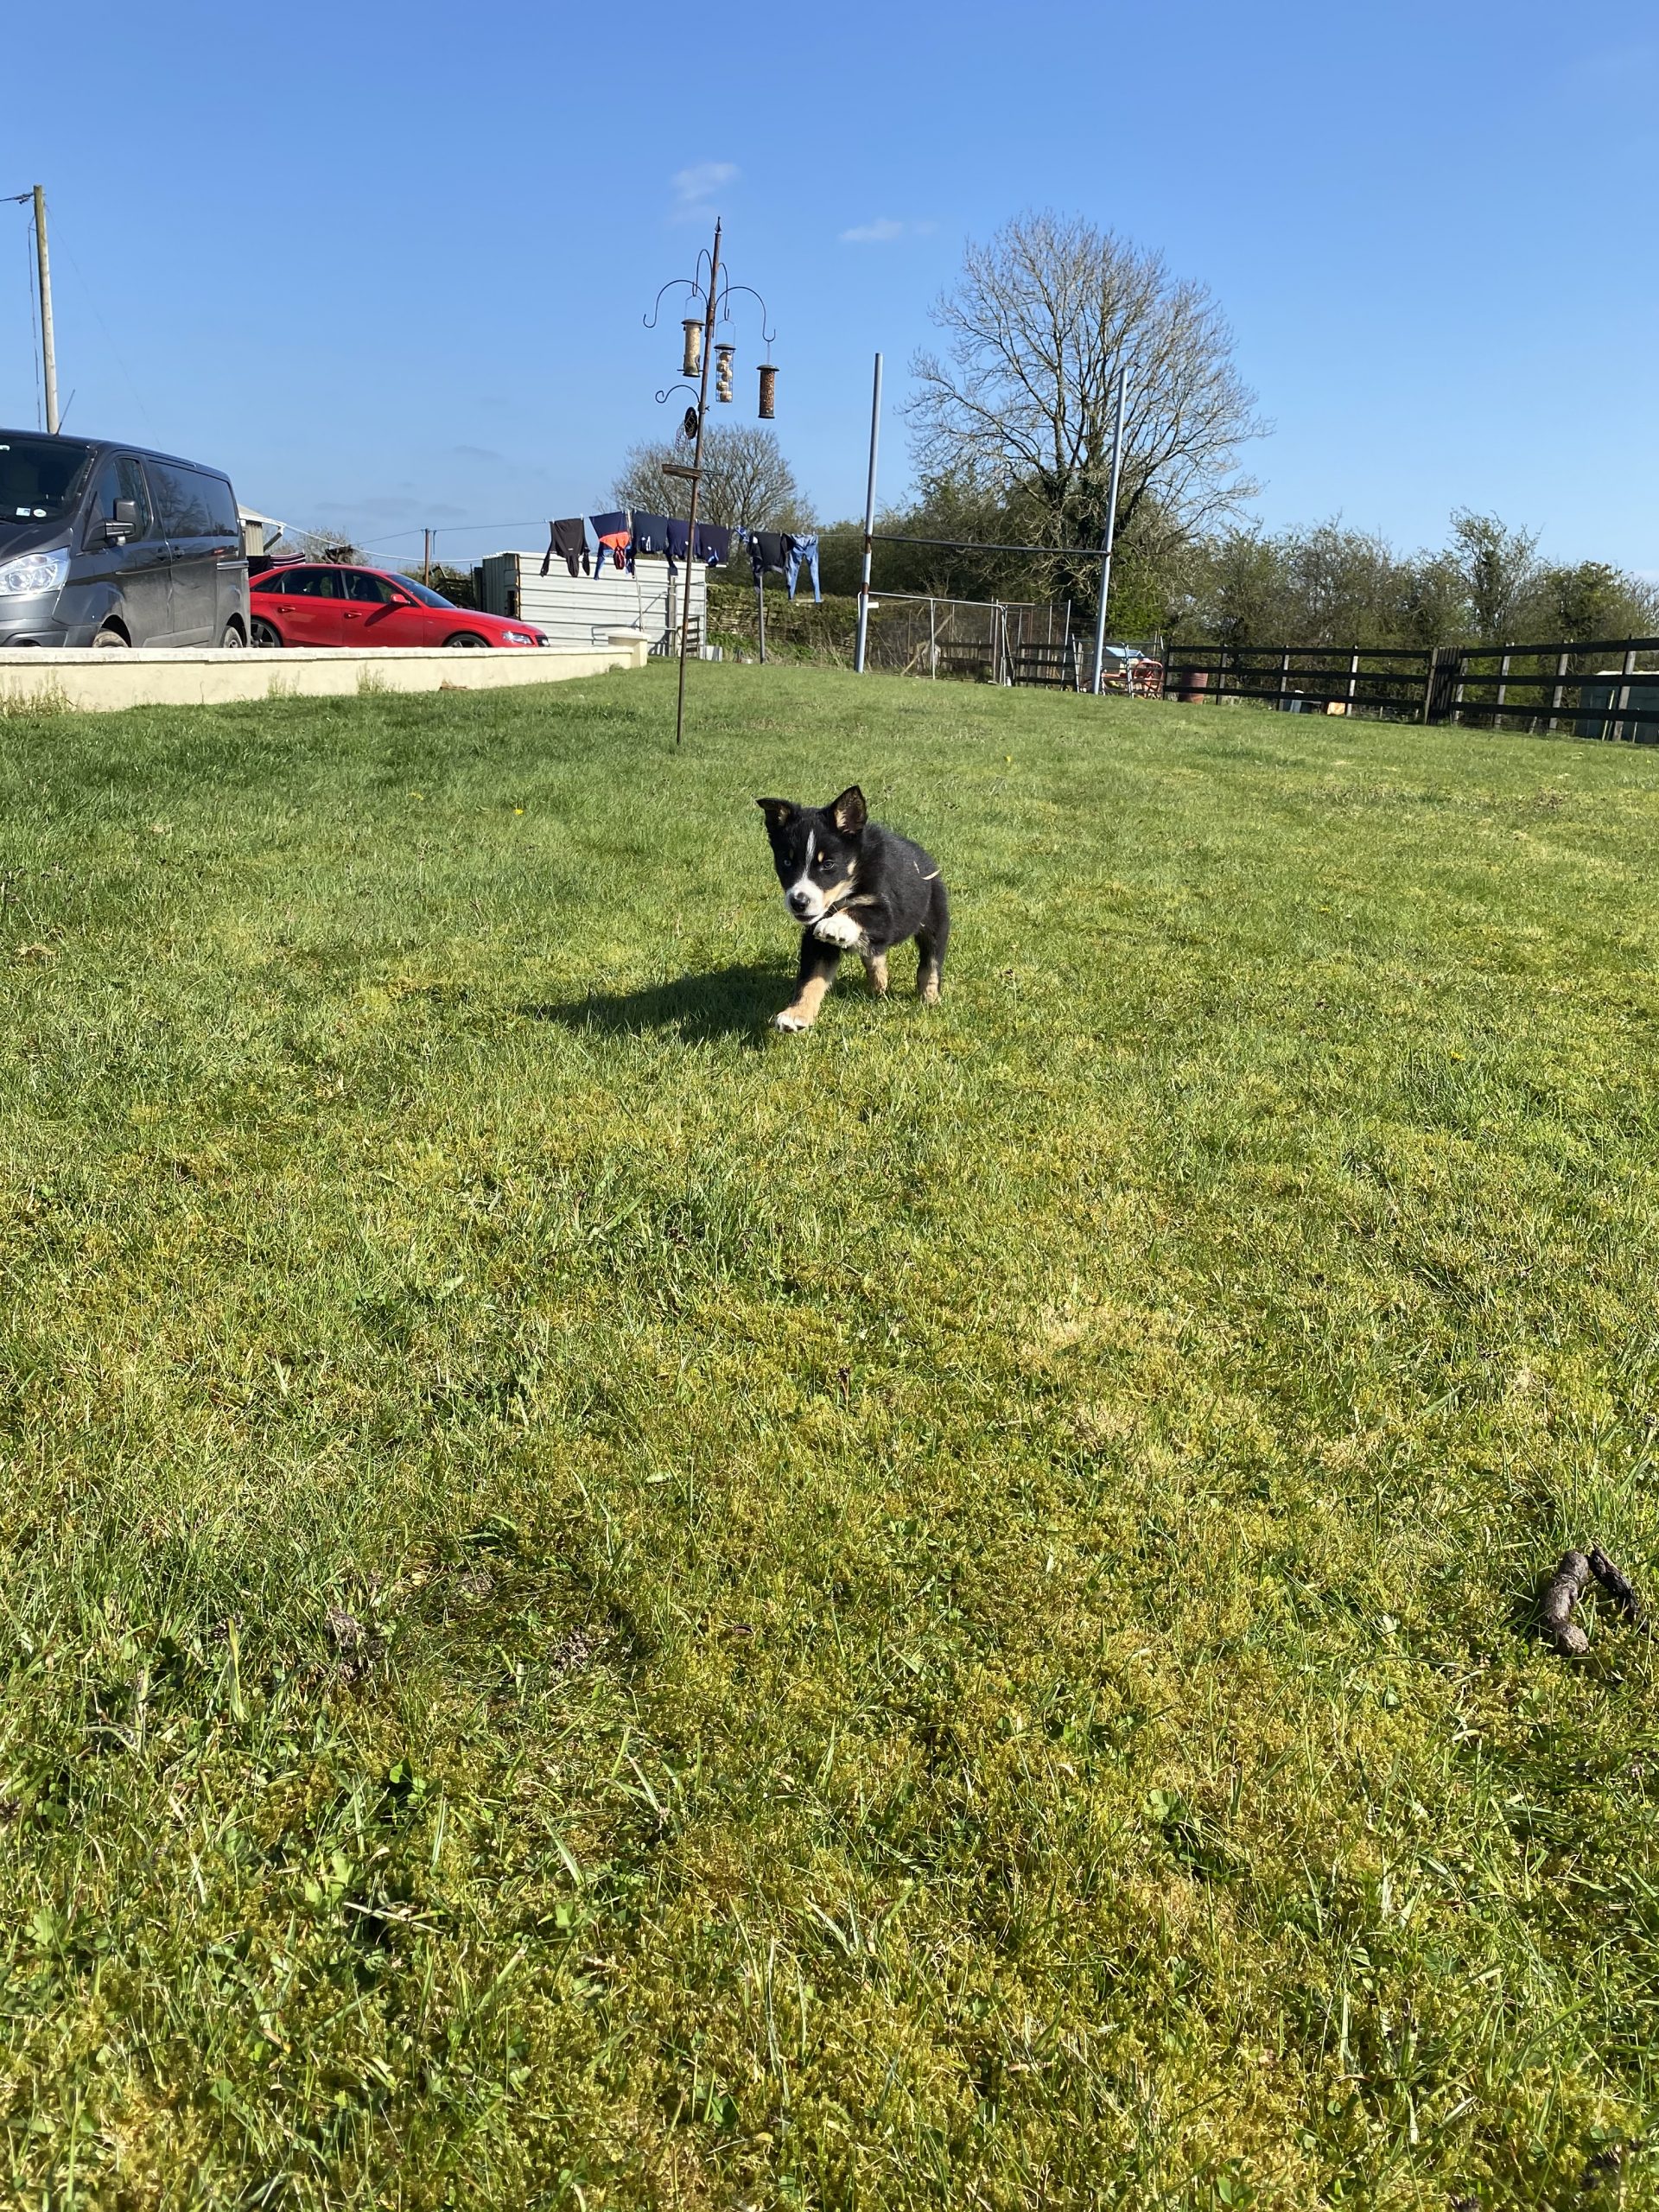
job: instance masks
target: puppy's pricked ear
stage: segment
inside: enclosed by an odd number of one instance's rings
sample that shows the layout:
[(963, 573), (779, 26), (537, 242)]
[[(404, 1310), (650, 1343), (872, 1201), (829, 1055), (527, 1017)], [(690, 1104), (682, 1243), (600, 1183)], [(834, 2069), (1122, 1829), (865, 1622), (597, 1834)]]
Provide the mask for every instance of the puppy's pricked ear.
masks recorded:
[(855, 785), (842, 791), (830, 804), (829, 810), (837, 830), (849, 836), (858, 835), (865, 826), (868, 817), (867, 805), (861, 789)]
[(794, 803), (775, 798), (760, 798), (754, 802), (765, 813), (769, 831), (776, 831), (787, 826), (795, 817), (799, 809)]

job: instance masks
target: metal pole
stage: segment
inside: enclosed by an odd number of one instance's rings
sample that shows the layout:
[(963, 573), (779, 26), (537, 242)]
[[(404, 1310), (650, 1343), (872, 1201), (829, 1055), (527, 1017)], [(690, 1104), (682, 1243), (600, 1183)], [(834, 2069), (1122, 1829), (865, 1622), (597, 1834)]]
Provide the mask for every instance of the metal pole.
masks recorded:
[(429, 587), (434, 532), (429, 527), (423, 530), (424, 542), (423, 568), (423, 583)]
[[(1615, 691), (1618, 712), (1621, 716), (1630, 712), (1630, 683), (1629, 680), (1636, 670), (1637, 652), (1634, 646), (1628, 646), (1624, 655), (1621, 673), (1624, 680)], [(1604, 726), (1607, 734), (1615, 734), (1622, 740), (1627, 726), (1621, 721), (1608, 729)], [(1640, 742), (1643, 726), (1637, 723), (1630, 726), (1633, 741)]]
[(1565, 684), (1569, 667), (1570, 654), (1564, 651), (1558, 657), (1556, 679), (1552, 695), (1550, 717), (1547, 725), (1548, 731), (1553, 733), (1556, 726), (1556, 719), (1562, 707)]
[(44, 395), (47, 432), (56, 435), (60, 428), (53, 311), (44, 190), (38, 183), (32, 189), (41, 328)]
[(716, 219), (708, 291), (698, 412), (688, 523), (688, 543), (680, 642), (675, 745), (677, 748), (683, 741), (686, 657), (689, 635), (693, 570), (701, 474), (701, 461), (717, 303), (721, 222)]
[(873, 556), (873, 541), (881, 396), (883, 358), (879, 351), (874, 356), (872, 411), (861, 573), (859, 594), (855, 672), (865, 673), (867, 664), (868, 632)]
[(1118, 372), (1113, 454), (1108, 512), (1103, 542), (1099, 603), (1097, 613), (1092, 690), (1096, 696), (1102, 692), (1106, 624), (1122, 465), (1127, 376), (1127, 365), (1122, 365)]
[(766, 664), (766, 644), (764, 597), (764, 572), (756, 574), (755, 583), (757, 596), (757, 617), (759, 644), (759, 657), (761, 665)]

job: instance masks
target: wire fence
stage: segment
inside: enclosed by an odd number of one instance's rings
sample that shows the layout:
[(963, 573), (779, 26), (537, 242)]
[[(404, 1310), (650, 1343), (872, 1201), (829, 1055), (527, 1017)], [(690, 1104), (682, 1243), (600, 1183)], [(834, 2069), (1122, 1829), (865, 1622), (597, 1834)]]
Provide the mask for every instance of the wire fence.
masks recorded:
[[(871, 668), (936, 680), (957, 680), (1082, 690), (1092, 689), (1094, 639), (1079, 627), (1071, 603), (983, 601), (929, 594), (883, 592), (872, 598), (867, 660)], [(1108, 647), (1105, 680), (1108, 690), (1145, 696), (1160, 696), (1162, 686), (1162, 641), (1155, 639), (1115, 642)]]

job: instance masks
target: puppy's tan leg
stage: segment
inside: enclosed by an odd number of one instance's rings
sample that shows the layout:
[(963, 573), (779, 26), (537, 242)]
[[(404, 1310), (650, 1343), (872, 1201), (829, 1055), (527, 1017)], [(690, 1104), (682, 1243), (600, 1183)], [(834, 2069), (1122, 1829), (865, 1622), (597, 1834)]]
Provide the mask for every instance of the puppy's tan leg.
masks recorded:
[(810, 930), (803, 933), (795, 997), (789, 1006), (774, 1018), (774, 1027), (784, 1032), (802, 1032), (811, 1027), (836, 972), (840, 958), (839, 950), (819, 942)]
[(774, 1017), (773, 1027), (784, 1032), (802, 1032), (810, 1027), (816, 1020), (823, 1001), (830, 988), (831, 978), (821, 974), (815, 974), (802, 980), (798, 988), (797, 996), (791, 1004)]
[(873, 996), (886, 997), (889, 986), (887, 960), (885, 953), (871, 953), (864, 956), (864, 966), (868, 984)]

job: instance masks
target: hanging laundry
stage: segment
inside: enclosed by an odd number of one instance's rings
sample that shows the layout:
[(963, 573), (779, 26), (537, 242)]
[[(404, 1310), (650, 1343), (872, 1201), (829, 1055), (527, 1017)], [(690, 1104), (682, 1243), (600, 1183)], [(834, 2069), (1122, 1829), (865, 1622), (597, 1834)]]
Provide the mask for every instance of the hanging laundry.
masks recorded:
[(669, 524), (666, 517), (642, 513), (637, 511), (632, 516), (632, 552), (636, 556), (641, 554), (660, 556), (667, 550)]
[(589, 564), (587, 545), (587, 524), (584, 518), (578, 517), (551, 522), (550, 525), (550, 546), (542, 565), (541, 575), (546, 575), (555, 557), (563, 557), (570, 576), (588, 572)]
[(749, 543), (754, 582), (760, 586), (766, 573), (785, 573), (787, 540), (784, 533), (758, 530), (749, 534)]
[(809, 569), (816, 603), (822, 603), (818, 565), (819, 543), (816, 534), (791, 534), (785, 537), (785, 575), (788, 596), (793, 601), (800, 571), (804, 565)]
[(696, 534), (696, 556), (712, 567), (728, 563), (731, 556), (734, 532), (730, 527), (710, 524), (698, 523)]
[(631, 569), (632, 564), (629, 551), (632, 538), (629, 515), (623, 511), (588, 518), (598, 542), (599, 552), (595, 574), (602, 573), (607, 550), (611, 553), (616, 570)]
[(689, 560), (691, 538), (690, 523), (683, 518), (668, 518), (666, 524), (666, 548), (671, 577), (677, 573), (677, 563)]

